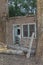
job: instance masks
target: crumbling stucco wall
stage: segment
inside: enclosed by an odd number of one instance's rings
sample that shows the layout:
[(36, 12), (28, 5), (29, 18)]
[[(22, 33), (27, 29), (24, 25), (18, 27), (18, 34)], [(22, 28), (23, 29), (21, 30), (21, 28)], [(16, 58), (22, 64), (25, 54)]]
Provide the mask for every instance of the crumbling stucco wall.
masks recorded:
[(9, 0), (0, 0), (0, 42), (5, 42), (5, 29), (6, 17), (8, 12), (7, 1)]
[(5, 16), (6, 16), (7, 12), (8, 14), (8, 10), (7, 1), (9, 0), (0, 0), (0, 17)]
[(36, 57), (42, 57), (43, 59), (43, 30), (42, 32), (43, 28), (43, 0), (37, 0), (37, 13), (38, 25), (38, 41), (37, 50), (37, 54), (38, 56)]
[(4, 42), (5, 44), (5, 21), (0, 21), (0, 42)]
[[(19, 17), (18, 15), (18, 17), (10, 18), (9, 19), (6, 23), (6, 42), (7, 44), (11, 44), (11, 45), (15, 44), (13, 41), (13, 35), (14, 37), (13, 32), (13, 25), (20, 25), (20, 33), (21, 31), (20, 35), (21, 33), (21, 38), (20, 43), (21, 45), (28, 46), (30, 43), (30, 38), (29, 37), (27, 38), (23, 38), (22, 34), (23, 36), (22, 32), (23, 34), (22, 30), (22, 26), (23, 24), (36, 23), (35, 18), (34, 16), (23, 16)], [(33, 45), (36, 49), (36, 39), (34, 39), (34, 41)]]

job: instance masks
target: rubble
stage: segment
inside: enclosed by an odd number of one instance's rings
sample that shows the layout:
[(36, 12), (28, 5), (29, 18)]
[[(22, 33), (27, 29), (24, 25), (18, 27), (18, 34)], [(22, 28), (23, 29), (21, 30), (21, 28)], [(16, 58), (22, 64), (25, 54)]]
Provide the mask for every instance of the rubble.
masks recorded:
[(17, 54), (22, 55), (26, 55), (28, 59), (30, 57), (31, 51), (34, 53), (32, 50), (32, 46), (34, 37), (34, 33), (33, 32), (30, 42), (30, 46), (29, 44), (28, 48), (19, 46), (16, 46), (12, 47), (14, 46), (5, 45), (4, 43), (0, 42), (0, 53), (11, 54)]

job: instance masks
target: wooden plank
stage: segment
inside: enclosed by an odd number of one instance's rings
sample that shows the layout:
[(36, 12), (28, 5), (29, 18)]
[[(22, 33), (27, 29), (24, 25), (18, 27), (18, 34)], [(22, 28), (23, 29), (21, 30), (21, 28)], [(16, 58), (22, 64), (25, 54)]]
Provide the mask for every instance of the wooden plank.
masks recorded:
[(30, 56), (30, 55), (32, 48), (33, 41), (34, 37), (34, 33), (33, 32), (31, 39), (28, 52), (26, 56), (27, 56), (28, 59)]
[(0, 53), (5, 54), (14, 54), (23, 55), (23, 51), (19, 50), (15, 50), (9, 49), (4, 49), (0, 51)]

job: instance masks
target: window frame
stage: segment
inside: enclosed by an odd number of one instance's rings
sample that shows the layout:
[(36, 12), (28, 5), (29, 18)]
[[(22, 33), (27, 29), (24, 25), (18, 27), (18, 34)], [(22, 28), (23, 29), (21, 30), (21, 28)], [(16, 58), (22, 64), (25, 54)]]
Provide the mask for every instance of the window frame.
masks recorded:
[[(15, 31), (14, 28), (15, 26), (19, 25), (20, 27), (20, 24), (13, 24), (13, 33), (12, 31), (13, 35), (13, 43), (15, 43), (14, 31)], [(20, 37), (21, 35), (21, 27), (20, 29)], [(20, 40), (21, 40), (21, 39), (20, 38)]]
[[(36, 23), (25, 23), (27, 24), (22, 24), (22, 38), (27, 38), (31, 39), (31, 37), (29, 37), (29, 25), (35, 25), (35, 38), (33, 39), (36, 39)], [(28, 37), (24, 37), (23, 34), (23, 25), (28, 25)]]

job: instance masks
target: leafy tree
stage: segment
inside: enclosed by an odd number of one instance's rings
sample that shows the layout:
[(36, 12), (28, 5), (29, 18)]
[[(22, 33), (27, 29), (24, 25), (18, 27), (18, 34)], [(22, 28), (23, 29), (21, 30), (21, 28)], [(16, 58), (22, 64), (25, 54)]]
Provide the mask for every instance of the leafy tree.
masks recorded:
[(15, 10), (12, 5), (10, 6), (9, 7), (9, 17), (11, 17), (15, 16)]
[[(26, 3), (25, 0), (13, 0), (15, 6), (11, 5), (13, 4), (9, 5), (8, 9), (9, 7), (9, 15), (10, 17), (15, 16), (23, 16), (30, 13), (28, 12), (31, 11), (31, 15), (33, 13), (34, 15), (34, 11), (32, 10), (35, 10), (36, 6), (36, 0), (26, 0)], [(23, 9), (24, 7), (26, 12), (24, 12), (22, 11), (21, 13), (21, 6)], [(20, 4), (19, 6), (17, 5)], [(11, 2), (12, 2), (12, 1), (11, 0)], [(30, 7), (31, 7), (31, 8), (30, 9)]]

